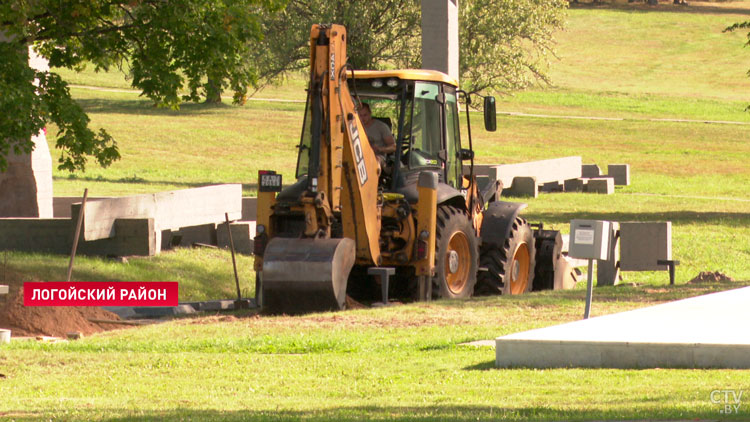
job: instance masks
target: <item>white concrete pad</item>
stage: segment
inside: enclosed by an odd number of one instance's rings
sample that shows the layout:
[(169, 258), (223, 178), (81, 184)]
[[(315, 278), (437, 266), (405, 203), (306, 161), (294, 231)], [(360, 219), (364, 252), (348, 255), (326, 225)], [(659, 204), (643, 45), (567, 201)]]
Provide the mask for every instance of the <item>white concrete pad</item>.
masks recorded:
[[(701, 296), (621, 313), (603, 316), (504, 336), (496, 339), (496, 365), (500, 367), (592, 367), (625, 368), (683, 367), (690, 368), (737, 368), (750, 369), (750, 332), (744, 327), (750, 316), (750, 287), (738, 289)], [(597, 306), (594, 299), (593, 310)], [(584, 306), (581, 302), (581, 313)]]
[(0, 285), (0, 295), (7, 294), (8, 294), (9, 290), (9, 286), (7, 285)]

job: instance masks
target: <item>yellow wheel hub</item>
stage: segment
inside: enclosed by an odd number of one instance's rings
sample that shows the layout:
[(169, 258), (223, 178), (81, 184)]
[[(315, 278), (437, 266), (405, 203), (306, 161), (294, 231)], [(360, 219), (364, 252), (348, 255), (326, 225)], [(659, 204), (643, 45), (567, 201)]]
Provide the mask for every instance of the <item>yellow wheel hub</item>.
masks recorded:
[(521, 294), (527, 291), (529, 280), (530, 257), (528, 245), (525, 242), (518, 245), (509, 264), (508, 273), (509, 280), (508, 281), (510, 285), (508, 290), (512, 295)]
[(445, 258), (445, 276), (448, 288), (455, 294), (460, 293), (464, 288), (469, 277), (469, 272), (471, 268), (471, 256), (469, 240), (464, 232), (456, 231), (450, 238)]

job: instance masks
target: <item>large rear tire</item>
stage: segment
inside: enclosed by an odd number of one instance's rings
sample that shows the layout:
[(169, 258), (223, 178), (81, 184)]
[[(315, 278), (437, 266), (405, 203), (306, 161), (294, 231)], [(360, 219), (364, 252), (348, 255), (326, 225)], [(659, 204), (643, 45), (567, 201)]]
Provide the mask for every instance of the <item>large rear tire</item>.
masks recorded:
[(478, 273), (477, 291), (482, 294), (497, 294), (510, 295), (521, 294), (532, 290), (535, 271), (535, 262), (536, 252), (532, 229), (525, 219), (516, 216), (509, 236), (502, 246), (487, 242), (483, 242), (480, 252), (480, 266), (488, 270)]
[(466, 298), (472, 296), (477, 279), (478, 255), (477, 238), (470, 219), (464, 211), (451, 206), (439, 206), (437, 213), (436, 238), (436, 275), (432, 278), (434, 298)]

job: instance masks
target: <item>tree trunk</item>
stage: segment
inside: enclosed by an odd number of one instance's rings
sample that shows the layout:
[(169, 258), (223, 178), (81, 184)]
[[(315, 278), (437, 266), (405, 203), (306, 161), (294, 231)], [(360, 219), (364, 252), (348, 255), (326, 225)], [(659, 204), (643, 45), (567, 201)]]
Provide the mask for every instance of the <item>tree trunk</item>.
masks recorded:
[(220, 79), (218, 82), (216, 79), (209, 77), (206, 84), (206, 95), (205, 104), (221, 104), (222, 85)]

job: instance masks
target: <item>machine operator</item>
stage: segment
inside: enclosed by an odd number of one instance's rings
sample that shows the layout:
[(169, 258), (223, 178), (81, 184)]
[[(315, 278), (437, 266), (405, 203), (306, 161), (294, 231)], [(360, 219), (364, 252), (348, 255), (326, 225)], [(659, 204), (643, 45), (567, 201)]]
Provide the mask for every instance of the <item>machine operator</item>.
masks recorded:
[(362, 103), (360, 108), (358, 114), (363, 125), (368, 139), (373, 150), (380, 165), (381, 170), (385, 169), (386, 163), (385, 156), (396, 151), (396, 143), (390, 129), (386, 123), (372, 117), (370, 106), (366, 103)]

